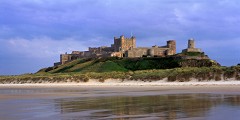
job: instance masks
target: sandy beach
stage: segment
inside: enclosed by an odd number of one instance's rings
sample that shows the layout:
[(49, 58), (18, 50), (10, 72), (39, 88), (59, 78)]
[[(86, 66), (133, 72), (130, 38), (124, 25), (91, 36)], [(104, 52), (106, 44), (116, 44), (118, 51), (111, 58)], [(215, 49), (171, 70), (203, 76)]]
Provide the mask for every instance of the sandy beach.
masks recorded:
[[(15, 96), (11, 94), (10, 95), (6, 94), (1, 94), (0, 99), (6, 99), (14, 97), (22, 98), (31, 97), (35, 98), (56, 97), (87, 97), (110, 96), (114, 96), (118, 95), (123, 96), (128, 95), (135, 96), (148, 95), (171, 94), (199, 93), (209, 93), (240, 94), (240, 81), (219, 81), (197, 82), (193, 81), (189, 82), (175, 82), (155, 81), (151, 82), (137, 81), (130, 81), (112, 80), (108, 79), (103, 83), (95, 80), (91, 80), (85, 83), (58, 83), (24, 84), (0, 84), (0, 90), (34, 90), (38, 91), (41, 90), (45, 91), (43, 95), (41, 92), (24, 94), (20, 96)], [(79, 96), (81, 95), (77, 94), (83, 91), (95, 91), (90, 94), (86, 94)], [(52, 90), (59, 91), (59, 93), (51, 92)], [(68, 94), (68, 92), (60, 92), (67, 90), (72, 94)]]

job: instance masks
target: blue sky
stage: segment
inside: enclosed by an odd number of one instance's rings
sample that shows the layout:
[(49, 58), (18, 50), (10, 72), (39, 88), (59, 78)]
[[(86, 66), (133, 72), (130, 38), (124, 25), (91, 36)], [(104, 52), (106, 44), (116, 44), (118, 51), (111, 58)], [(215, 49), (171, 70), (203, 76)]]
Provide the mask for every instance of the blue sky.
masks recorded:
[(238, 0), (0, 0), (0, 75), (8, 75), (15, 74), (32, 73), (44, 67), (52, 66), (54, 62), (59, 61), (59, 54), (76, 50), (86, 50), (89, 46), (94, 47), (104, 45), (110, 46), (113, 42), (113, 37), (123, 35), (130, 37), (131, 31), (137, 39), (137, 46), (165, 45), (167, 40), (174, 39), (177, 41), (177, 52), (181, 52), (181, 50), (187, 47), (187, 40), (190, 38), (195, 38), (197, 47), (202, 49), (211, 58), (218, 61), (222, 65), (228, 66), (235, 65), (240, 62), (240, 1)]

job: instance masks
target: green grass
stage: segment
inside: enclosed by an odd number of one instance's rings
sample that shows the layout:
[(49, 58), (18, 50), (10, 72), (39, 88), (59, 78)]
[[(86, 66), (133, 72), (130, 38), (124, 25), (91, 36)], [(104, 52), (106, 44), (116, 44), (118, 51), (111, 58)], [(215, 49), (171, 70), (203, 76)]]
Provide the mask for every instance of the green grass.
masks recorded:
[(66, 64), (62, 65), (56, 69), (54, 69), (48, 72), (52, 73), (56, 73), (67, 72), (68, 70), (69, 69), (70, 69), (76, 65), (81, 63), (86, 62), (80, 59), (78, 60), (76, 60)]
[(82, 73), (91, 72), (108, 72), (119, 71), (124, 72), (129, 71), (123, 67), (112, 61), (106, 61), (104, 62), (96, 62), (90, 66), (87, 67), (81, 70)]
[(124, 72), (129, 71), (127, 69), (123, 67), (112, 61), (107, 61), (105, 62), (99, 67), (97, 72), (108, 72), (117, 71)]
[(177, 59), (173, 57), (168, 57), (158, 58), (160, 57), (152, 58), (120, 58), (113, 57), (109, 58), (89, 59), (78, 59), (63, 65), (45, 68), (40, 70), (37, 74), (52, 73), (67, 73), (76, 72), (80, 73), (93, 72), (107, 72), (118, 71), (122, 72), (131, 71), (143, 70), (162, 69), (168, 69), (184, 67), (184, 66), (189, 67), (199, 67), (206, 66), (210, 67), (214, 65), (214, 63), (210, 60), (187, 60)]
[(84, 63), (80, 64), (78, 64), (67, 70), (67, 72), (79, 72), (90, 66), (94, 64), (94, 61), (92, 60), (90, 61), (88, 61)]

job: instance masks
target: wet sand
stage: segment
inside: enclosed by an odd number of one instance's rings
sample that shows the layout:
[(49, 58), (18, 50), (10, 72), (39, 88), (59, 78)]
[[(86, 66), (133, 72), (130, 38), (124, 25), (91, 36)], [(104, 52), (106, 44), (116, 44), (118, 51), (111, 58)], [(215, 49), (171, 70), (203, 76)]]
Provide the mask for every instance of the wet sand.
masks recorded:
[[(212, 84), (204, 85), (177, 85), (155, 86), (148, 86), (150, 85), (143, 86), (135, 85), (137, 86), (130, 85), (132, 86), (120, 86), (98, 85), (93, 85), (91, 86), (75, 84), (1, 84), (0, 87), (0, 98), (1, 100), (6, 99), (12, 99), (16, 98), (20, 99), (31, 98), (42, 98), (40, 99), (49, 98), (53, 98), (76, 97), (94, 97), (117, 96), (138, 96), (151, 95), (174, 94), (179, 94), (198, 93), (231, 94), (240, 94), (240, 85), (234, 85), (230, 84), (226, 85), (216, 85)], [(4, 90), (10, 90), (12, 94), (4, 94)], [(18, 94), (21, 93), (20, 95)]]
[[(216, 84), (200, 85), (165, 85), (157, 86), (147, 85), (143, 86), (139, 85), (124, 86), (122, 85), (118, 86), (102, 85), (91, 85), (71, 84), (16, 84), (0, 85), (0, 106), (1, 104), (0, 113), (1, 119), (6, 120), (10, 119), (12, 120), (25, 119), (34, 120), (49, 119), (56, 120), (60, 119), (64, 120), (73, 119), (79, 120), (100, 119), (106, 120), (111, 119), (140, 119), (145, 120), (168, 119), (177, 119), (181, 120), (190, 119), (208, 119), (219, 120), (225, 116), (229, 116), (230, 119), (238, 119), (239, 117), (240, 111), (238, 111), (240, 107), (240, 85), (234, 84), (214, 85)], [(226, 107), (221, 105), (231, 105)], [(225, 114), (223, 114), (219, 115), (222, 111)]]

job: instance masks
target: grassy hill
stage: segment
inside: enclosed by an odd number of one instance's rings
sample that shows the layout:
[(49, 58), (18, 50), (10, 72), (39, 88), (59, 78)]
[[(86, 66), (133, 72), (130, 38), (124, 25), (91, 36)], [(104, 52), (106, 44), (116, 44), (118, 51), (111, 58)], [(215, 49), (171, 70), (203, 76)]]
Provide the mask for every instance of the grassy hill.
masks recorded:
[(103, 82), (107, 79), (135, 80), (151, 81), (158, 80), (167, 79), (167, 81), (178, 81), (182, 82), (186, 81), (190, 81), (191, 79), (195, 79), (199, 81), (212, 80), (217, 80), (215, 81), (224, 80), (240, 80), (240, 66), (236, 66), (228, 67), (221, 66), (216, 62), (212, 60), (208, 59), (203, 59), (199, 60), (195, 59), (185, 59), (180, 57), (173, 56), (167, 57), (159, 58), (161, 57), (151, 58), (118, 58), (114, 57), (110, 58), (98, 58), (78, 59), (70, 62), (63, 65), (55, 66), (41, 69), (35, 74), (27, 74), (16, 76), (0, 76), (0, 83), (5, 84), (9, 84), (16, 83), (20, 84), (29, 83), (48, 83), (71, 82), (86, 82), (91, 79), (95, 79)]
[(78, 72), (82, 73), (93, 72), (101, 73), (102, 72), (122, 72), (133, 71), (142, 70), (161, 69), (168, 69), (184, 67), (205, 67), (218, 66), (219, 64), (211, 60), (205, 59), (207, 60), (186, 60), (173, 57), (167, 57), (159, 58), (161, 57), (153, 58), (120, 58), (113, 57), (109, 58), (92, 58), (78, 59), (63, 65), (45, 68), (37, 72), (38, 73), (63, 73)]

